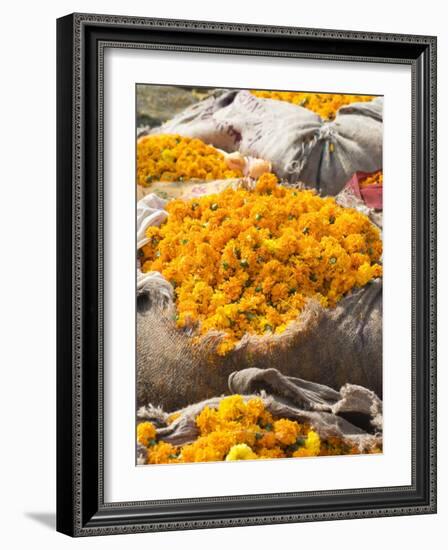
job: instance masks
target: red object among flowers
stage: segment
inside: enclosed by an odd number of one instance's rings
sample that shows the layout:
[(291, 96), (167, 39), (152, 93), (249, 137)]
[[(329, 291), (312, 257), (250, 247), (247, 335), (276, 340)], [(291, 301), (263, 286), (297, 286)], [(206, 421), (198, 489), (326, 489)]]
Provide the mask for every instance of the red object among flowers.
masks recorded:
[[(382, 171), (371, 173), (357, 172), (353, 175), (346, 185), (348, 187), (352, 190), (357, 197), (363, 200), (368, 207), (378, 210), (382, 210), (383, 196)], [(375, 183), (370, 184), (364, 180), (369, 180)]]

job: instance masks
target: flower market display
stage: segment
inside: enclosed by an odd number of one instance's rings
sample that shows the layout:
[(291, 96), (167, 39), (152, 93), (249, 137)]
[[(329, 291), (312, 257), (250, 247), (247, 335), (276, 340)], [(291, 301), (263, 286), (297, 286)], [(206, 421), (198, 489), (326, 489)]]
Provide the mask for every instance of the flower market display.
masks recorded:
[[(382, 453), (382, 188), (383, 184), (382, 157), (383, 121), (381, 96), (265, 90), (209, 89), (203, 95), (191, 87), (156, 87), (139, 102), (139, 121), (136, 142), (137, 222), (136, 285), (136, 440), (138, 465), (176, 464), (249, 460), (309, 458)], [(139, 84), (138, 93), (151, 85)]]

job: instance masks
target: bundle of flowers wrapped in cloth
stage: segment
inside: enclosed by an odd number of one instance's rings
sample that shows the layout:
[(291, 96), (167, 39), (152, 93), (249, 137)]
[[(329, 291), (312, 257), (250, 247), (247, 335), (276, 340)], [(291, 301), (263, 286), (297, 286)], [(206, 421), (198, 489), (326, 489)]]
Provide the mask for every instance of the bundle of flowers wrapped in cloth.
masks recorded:
[[(159, 402), (169, 409), (223, 393), (229, 372), (250, 366), (280, 365), (286, 374), (295, 374), (338, 387), (348, 381), (361, 384), (381, 393), (381, 239), (379, 230), (366, 216), (355, 209), (340, 207), (333, 198), (321, 198), (313, 192), (280, 186), (273, 174), (263, 174), (253, 189), (228, 189), (219, 194), (185, 201), (158, 202), (146, 218), (138, 238), (140, 265), (137, 336), (138, 354), (138, 399), (140, 403)], [(181, 391), (175, 391), (180, 377), (189, 379)]]
[[(361, 387), (347, 385), (338, 392), (326, 387), (295, 378), (287, 378), (275, 369), (247, 369), (236, 373), (230, 377), (229, 384), (231, 390), (257, 388), (259, 393), (242, 395), (238, 393), (201, 402), (170, 414), (151, 406), (142, 407), (138, 412), (137, 437), (138, 464), (154, 464), (278, 458), (293, 458), (382, 452), (382, 403), (374, 393)], [(275, 386), (275, 396), (267, 394), (264, 388), (272, 391)], [(350, 422), (343, 417), (348, 415)]]

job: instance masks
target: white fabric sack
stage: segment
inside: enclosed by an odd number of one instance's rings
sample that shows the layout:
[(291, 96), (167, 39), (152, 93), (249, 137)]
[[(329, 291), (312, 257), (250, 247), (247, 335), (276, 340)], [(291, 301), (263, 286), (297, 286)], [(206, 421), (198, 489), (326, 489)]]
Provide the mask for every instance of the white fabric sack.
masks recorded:
[(137, 206), (137, 220), (136, 224), (137, 230), (137, 249), (139, 249), (147, 243), (150, 239), (145, 235), (146, 229), (150, 226), (160, 226), (167, 218), (168, 214), (165, 208), (167, 201), (161, 198), (152, 192), (138, 201)]

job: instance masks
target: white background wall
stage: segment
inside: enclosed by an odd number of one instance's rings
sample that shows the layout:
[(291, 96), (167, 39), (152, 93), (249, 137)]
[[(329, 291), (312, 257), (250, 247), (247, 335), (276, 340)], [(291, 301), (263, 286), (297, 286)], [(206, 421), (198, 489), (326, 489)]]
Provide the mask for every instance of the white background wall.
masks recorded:
[(4, 548), (65, 548), (73, 546), (95, 548), (179, 547), (185, 548), (269, 548), (275, 546), (375, 550), (397, 544), (408, 550), (431, 546), (442, 548), (446, 533), (448, 514), (448, 472), (444, 465), (448, 449), (445, 431), (447, 416), (442, 396), (448, 382), (445, 314), (439, 314), (439, 515), (229, 529), (136, 535), (73, 540), (54, 532), (55, 490), (55, 89), (55, 18), (75, 11), (190, 19), (439, 35), (439, 202), (439, 311), (447, 310), (447, 263), (442, 253), (448, 245), (442, 207), (448, 200), (445, 153), (448, 149), (448, 138), (446, 133), (448, 84), (448, 39), (442, 2), (436, 0), (399, 2), (380, 0), (365, 3), (349, 0), (339, 3), (328, 0), (305, 3), (278, 0), (268, 3), (231, 0), (208, 2), (174, 0), (163, 2), (104, 0), (61, 0), (56, 3), (8, 2), (2, 7), (0, 132), (2, 137), (0, 171), (1, 300), (0, 311), (2, 342), (0, 349), (1, 378), (0, 539)]

